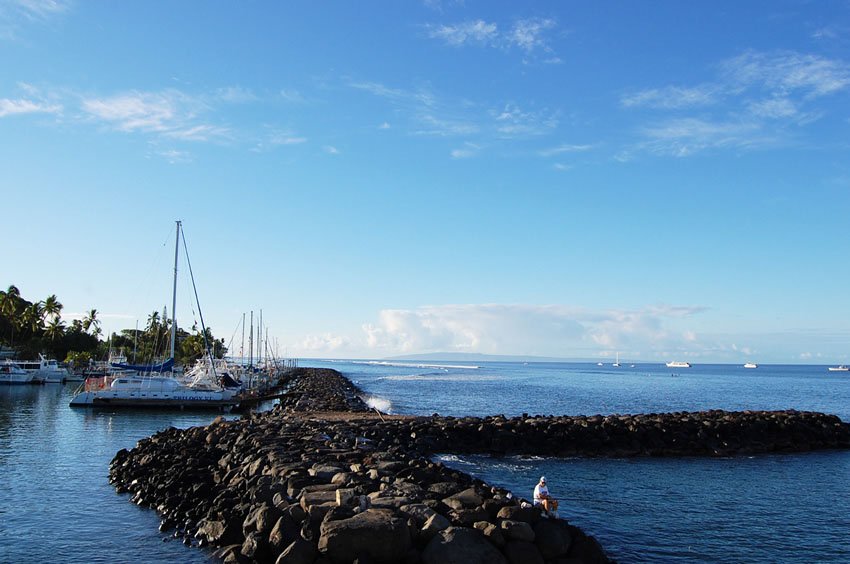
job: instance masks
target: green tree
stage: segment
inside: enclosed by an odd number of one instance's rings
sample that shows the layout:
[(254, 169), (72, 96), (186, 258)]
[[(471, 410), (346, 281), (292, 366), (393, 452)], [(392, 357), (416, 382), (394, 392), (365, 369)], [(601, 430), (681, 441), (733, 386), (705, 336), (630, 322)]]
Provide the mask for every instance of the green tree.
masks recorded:
[(91, 309), (82, 320), (82, 326), (85, 331), (88, 332), (91, 330), (91, 334), (96, 336), (101, 333), (100, 328), (100, 320), (96, 318), (98, 313), (96, 309)]
[(58, 300), (55, 294), (52, 294), (45, 299), (43, 303), (43, 311), (45, 316), (52, 318), (59, 318), (63, 305)]
[(19, 316), (21, 298), (19, 289), (15, 285), (10, 285), (0, 298), (0, 311), (9, 323), (11, 335), (10, 340), (10, 344), (14, 346), (15, 329), (20, 327), (21, 323)]
[(63, 321), (56, 315), (48, 324), (45, 329), (44, 334), (54, 343), (58, 336), (61, 338), (65, 333), (65, 325)]

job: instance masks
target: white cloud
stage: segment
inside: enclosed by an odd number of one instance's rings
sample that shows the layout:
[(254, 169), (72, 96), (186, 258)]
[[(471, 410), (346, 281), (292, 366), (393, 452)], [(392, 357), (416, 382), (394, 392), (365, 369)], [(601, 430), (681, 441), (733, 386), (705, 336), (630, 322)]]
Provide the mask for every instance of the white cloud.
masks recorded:
[(749, 103), (748, 107), (749, 111), (756, 116), (768, 118), (789, 118), (797, 115), (798, 111), (796, 105), (790, 100), (786, 98), (772, 98)]
[(318, 353), (331, 353), (346, 349), (351, 344), (351, 340), (347, 337), (328, 333), (318, 335), (308, 335), (296, 347), (304, 351)]
[(219, 100), (230, 103), (243, 103), (254, 102), (259, 98), (249, 89), (237, 86), (218, 89), (216, 93), (216, 96)]
[(171, 164), (180, 164), (193, 161), (189, 152), (173, 149), (164, 149), (166, 150), (161, 150), (156, 153), (159, 157), (163, 158)]
[(336, 155), (339, 154), (339, 150), (335, 147), (330, 145), (324, 145), (323, 150), (327, 153), (332, 155)]
[(561, 163), (556, 163), (552, 165), (555, 170), (562, 171), (566, 171), (571, 170), (574, 166)]
[(661, 88), (649, 89), (626, 95), (621, 98), (621, 104), (625, 107), (645, 107), (665, 109), (677, 109), (711, 105), (717, 101), (716, 95), (717, 87), (713, 85), (703, 85), (689, 88), (685, 87), (669, 86)]
[(726, 122), (705, 120), (696, 118), (684, 118), (671, 120), (645, 128), (644, 133), (649, 140), (642, 144), (641, 148), (660, 155), (668, 155), (681, 157), (688, 156), (707, 149), (728, 148), (751, 148), (769, 145), (776, 142), (774, 138), (764, 133), (759, 123), (753, 122), (730, 121)]
[(489, 23), (482, 20), (477, 20), (451, 25), (427, 26), (428, 32), (431, 38), (441, 39), (448, 44), (454, 46), (460, 46), (471, 43), (487, 44), (495, 41), (498, 35), (497, 25), (494, 23)]
[(850, 85), (850, 69), (846, 63), (817, 56), (790, 52), (761, 53), (748, 52), (723, 62), (720, 67), (724, 77), (733, 84), (743, 88), (761, 88), (781, 95), (792, 92), (800, 92), (808, 97), (823, 96), (847, 89)]
[(550, 132), (558, 126), (558, 120), (555, 114), (544, 111), (536, 112), (524, 111), (515, 104), (506, 104), (502, 110), (493, 113), (496, 124), (495, 128), (500, 136), (509, 138), (521, 136), (536, 136)]
[(37, 113), (60, 113), (63, 109), (61, 105), (21, 99), (14, 100), (10, 99), (0, 99), (0, 118), (12, 115), (17, 115)]
[(134, 91), (114, 96), (82, 99), (81, 109), (92, 119), (104, 122), (116, 130), (131, 133), (145, 133), (185, 141), (208, 141), (231, 137), (231, 131), (227, 128), (202, 122), (199, 115), (214, 111), (208, 100), (229, 102), (248, 101), (249, 92), (238, 88), (220, 89), (208, 97), (193, 97), (173, 88), (158, 92), (142, 92)]
[(307, 142), (307, 137), (298, 136), (287, 133), (277, 133), (272, 135), (269, 139), (269, 143), (273, 145), (293, 145), (302, 144)]
[(524, 305), (473, 304), (459, 305), (428, 306), (411, 310), (389, 309), (380, 312), (377, 324), (363, 324), (367, 346), (377, 353), (452, 351), (463, 351), (498, 354), (540, 354), (550, 356), (588, 356), (596, 353), (602, 348), (650, 352), (688, 347), (698, 348), (698, 340), (688, 341), (685, 331), (675, 331), (672, 327), (700, 312), (704, 308), (658, 306), (632, 311), (595, 311), (560, 305)]
[(378, 129), (382, 130), (386, 130), (391, 129), (391, 125), (387, 122), (383, 122), (379, 127), (378, 125)]
[(514, 25), (507, 37), (508, 42), (516, 45), (527, 52), (530, 52), (538, 48), (549, 50), (544, 37), (545, 33), (556, 26), (556, 22), (552, 19), (536, 18), (531, 18), (517, 21)]
[(292, 89), (282, 89), (280, 92), (280, 97), (284, 100), (288, 102), (295, 103), (302, 103), (306, 101), (305, 99), (299, 91)]
[(478, 154), (481, 148), (480, 146), (472, 143), (468, 142), (464, 144), (463, 148), (455, 149), (451, 151), (451, 157), (454, 159), (461, 159), (470, 158)]
[(590, 150), (595, 146), (586, 144), (582, 145), (572, 144), (562, 144), (558, 146), (538, 152), (541, 157), (548, 157), (558, 155), (565, 153), (582, 152)]

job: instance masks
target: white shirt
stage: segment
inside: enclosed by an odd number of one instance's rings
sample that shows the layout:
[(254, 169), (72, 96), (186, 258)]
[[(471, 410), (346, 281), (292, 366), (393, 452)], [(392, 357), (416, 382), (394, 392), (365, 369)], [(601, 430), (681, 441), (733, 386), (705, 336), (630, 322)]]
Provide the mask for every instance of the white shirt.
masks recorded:
[(546, 485), (538, 483), (534, 489), (533, 497), (533, 501), (534, 505), (538, 505), (542, 503), (544, 496), (548, 496), (549, 493)]

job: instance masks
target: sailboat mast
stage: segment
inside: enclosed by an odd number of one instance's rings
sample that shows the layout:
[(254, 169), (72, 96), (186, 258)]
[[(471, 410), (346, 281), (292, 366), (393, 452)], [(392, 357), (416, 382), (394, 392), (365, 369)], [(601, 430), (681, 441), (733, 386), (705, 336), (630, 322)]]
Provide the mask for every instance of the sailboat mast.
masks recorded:
[(170, 346), (170, 355), (173, 360), (175, 357), (176, 331), (176, 295), (177, 283), (178, 261), (178, 255), (180, 235), (181, 221), (177, 220), (176, 223), (176, 235), (175, 254), (174, 271), (173, 290), (172, 313), (171, 341)]

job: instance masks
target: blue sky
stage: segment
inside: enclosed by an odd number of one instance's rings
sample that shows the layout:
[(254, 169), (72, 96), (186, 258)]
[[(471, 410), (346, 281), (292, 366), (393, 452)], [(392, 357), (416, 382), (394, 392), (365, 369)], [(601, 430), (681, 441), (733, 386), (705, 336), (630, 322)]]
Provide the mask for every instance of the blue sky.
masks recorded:
[[(183, 220), (204, 314), (217, 336), (241, 341), (241, 313), (260, 309), (281, 352), (303, 357), (377, 357), (438, 351), (601, 358), (641, 361), (850, 363), (850, 234), (850, 5), (846, 2), (503, 2), (486, 1), (335, 2), (68, 2), (61, 0), (0, 0), (0, 153), (4, 254), (0, 285), (16, 284), (28, 300), (58, 294), (68, 318), (97, 307), (107, 330), (128, 328), (169, 302), (174, 219)], [(177, 315), (188, 326), (193, 315), (182, 268)]]

